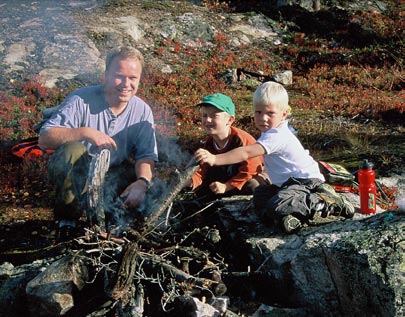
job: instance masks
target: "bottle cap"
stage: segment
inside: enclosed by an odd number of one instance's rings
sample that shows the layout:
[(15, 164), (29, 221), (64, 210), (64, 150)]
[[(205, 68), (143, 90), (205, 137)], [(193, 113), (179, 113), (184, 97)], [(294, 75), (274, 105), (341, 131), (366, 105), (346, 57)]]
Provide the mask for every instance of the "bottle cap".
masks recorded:
[(366, 159), (365, 159), (360, 166), (360, 169), (372, 169), (374, 166), (375, 165), (371, 162), (370, 162)]

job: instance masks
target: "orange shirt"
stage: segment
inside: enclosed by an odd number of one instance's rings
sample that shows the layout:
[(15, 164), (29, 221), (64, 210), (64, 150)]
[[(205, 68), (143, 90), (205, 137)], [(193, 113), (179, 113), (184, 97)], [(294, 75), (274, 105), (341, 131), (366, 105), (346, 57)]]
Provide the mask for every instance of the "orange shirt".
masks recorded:
[[(210, 166), (207, 164), (203, 164), (197, 172), (192, 176), (193, 188), (194, 189), (201, 185), (204, 181), (209, 184), (216, 181), (229, 184), (240, 190), (247, 181), (263, 171), (263, 161), (262, 156), (244, 160), (243, 162), (230, 165), (218, 166)], [(209, 136), (205, 141), (203, 148), (208, 150), (211, 154), (219, 154), (227, 152), (238, 147), (255, 144), (256, 140), (248, 133), (242, 130), (232, 126), (231, 129), (226, 146), (219, 151), (215, 145), (213, 137)]]

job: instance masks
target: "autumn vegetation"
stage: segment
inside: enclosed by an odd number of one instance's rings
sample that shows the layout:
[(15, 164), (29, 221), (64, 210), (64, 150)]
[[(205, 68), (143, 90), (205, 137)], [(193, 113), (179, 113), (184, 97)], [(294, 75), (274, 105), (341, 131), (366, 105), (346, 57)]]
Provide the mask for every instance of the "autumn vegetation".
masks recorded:
[[(230, 48), (228, 35), (219, 32), (215, 37), (214, 46), (204, 46), (198, 50), (170, 40), (162, 40), (153, 53), (157, 56), (170, 56), (174, 67), (173, 73), (161, 73), (146, 67), (142, 80), (139, 95), (151, 105), (154, 111), (157, 133), (162, 136), (174, 137), (182, 149), (191, 153), (196, 149), (203, 134), (199, 126), (199, 114), (193, 106), (200, 101), (201, 97), (214, 91), (223, 93), (232, 97), (238, 109), (236, 125), (258, 136), (252, 121), (251, 102), (253, 92), (259, 83), (252, 79), (230, 84), (221, 74), (230, 69), (245, 69), (269, 75), (288, 69), (293, 71), (293, 85), (287, 88), (291, 95), (292, 121), (302, 142), (311, 150), (318, 159), (329, 159), (346, 164), (353, 171), (362, 158), (371, 156), (381, 171), (401, 163), (401, 158), (392, 154), (391, 147), (396, 147), (396, 140), (388, 142), (388, 136), (397, 135), (400, 141), (403, 134), (404, 110), (403, 73), (401, 52), (402, 48), (403, 13), (395, 1), (391, 1), (387, 12), (381, 14), (373, 11), (352, 13), (346, 22), (321, 35), (313, 30), (292, 32), (284, 40), (284, 44), (264, 50), (259, 48), (244, 55), (244, 48)], [(30, 210), (34, 207), (49, 208), (52, 200), (52, 189), (48, 187), (46, 179), (46, 156), (36, 160), (19, 160), (9, 155), (10, 146), (19, 141), (37, 135), (31, 128), (41, 120), (42, 109), (59, 104), (69, 92), (77, 87), (73, 84), (69, 86), (50, 88), (45, 87), (40, 77), (31, 75), (18, 81), (9, 81), (0, 85), (0, 192), (1, 210), (22, 208)], [(205, 1), (215, 9), (227, 10), (220, 2)], [(340, 146), (326, 147), (327, 142), (332, 143), (340, 139)], [(393, 197), (396, 189), (387, 189), (387, 195)], [(370, 144), (380, 141), (380, 146), (375, 149)], [(280, 21), (278, 26), (281, 30), (285, 25)], [(7, 216), (3, 213), (0, 220), (6, 220)], [(367, 122), (373, 122), (372, 128)]]

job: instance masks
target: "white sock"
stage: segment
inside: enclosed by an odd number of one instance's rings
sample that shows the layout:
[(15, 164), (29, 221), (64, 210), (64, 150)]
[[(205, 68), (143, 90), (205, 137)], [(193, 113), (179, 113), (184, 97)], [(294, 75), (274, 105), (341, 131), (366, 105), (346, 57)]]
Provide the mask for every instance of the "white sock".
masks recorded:
[(315, 207), (315, 211), (322, 211), (324, 209), (325, 205), (325, 204), (324, 202), (320, 202), (316, 204)]

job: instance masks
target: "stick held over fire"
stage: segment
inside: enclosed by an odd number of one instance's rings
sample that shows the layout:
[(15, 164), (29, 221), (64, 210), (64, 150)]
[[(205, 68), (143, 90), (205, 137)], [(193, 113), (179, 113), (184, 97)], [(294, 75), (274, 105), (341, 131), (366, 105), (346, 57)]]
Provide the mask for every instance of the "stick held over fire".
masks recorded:
[(155, 227), (159, 219), (168, 208), (175, 198), (180, 192), (188, 183), (194, 173), (198, 170), (199, 166), (195, 159), (193, 157), (183, 170), (177, 174), (177, 178), (172, 180), (168, 185), (169, 190), (168, 190), (166, 195), (164, 195), (153, 204), (149, 212), (150, 216), (146, 220), (145, 228), (147, 232), (154, 227)]

